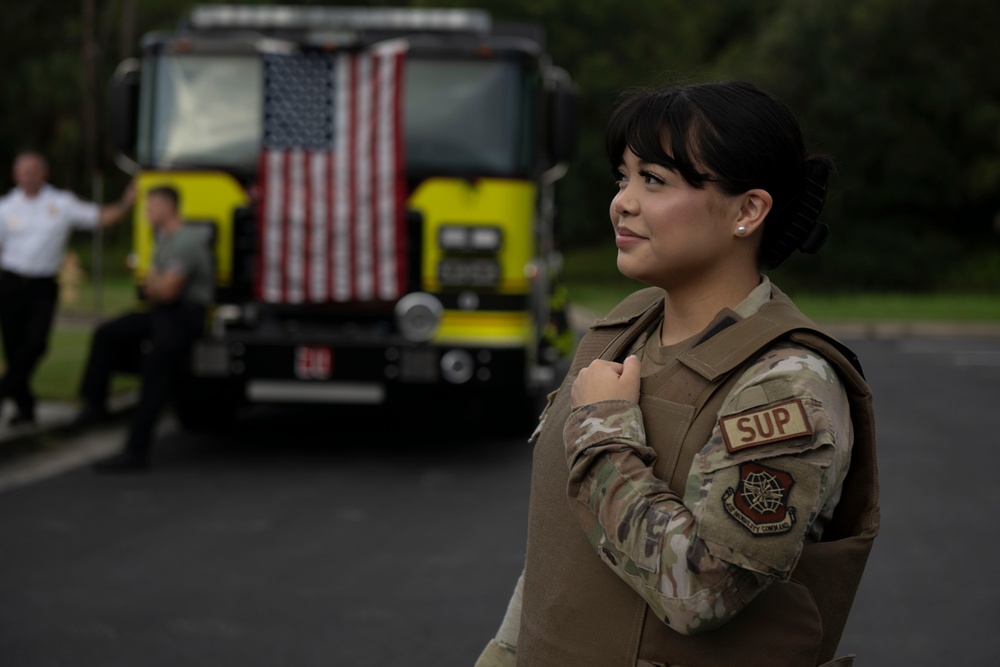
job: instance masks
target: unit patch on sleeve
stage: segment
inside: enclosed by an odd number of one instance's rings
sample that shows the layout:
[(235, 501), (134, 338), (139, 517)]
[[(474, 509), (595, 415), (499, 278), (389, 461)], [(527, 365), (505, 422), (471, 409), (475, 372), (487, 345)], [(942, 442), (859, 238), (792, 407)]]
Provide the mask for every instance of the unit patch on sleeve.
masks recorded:
[(729, 416), (719, 420), (719, 425), (729, 452), (734, 453), (741, 450), (766, 444), (802, 436), (812, 435), (813, 431), (804, 407), (799, 399), (796, 399), (758, 410)]
[(723, 495), (722, 502), (728, 514), (750, 532), (759, 536), (780, 534), (790, 531), (796, 520), (796, 509), (788, 506), (788, 500), (791, 489), (795, 482), (791, 474), (777, 469), (751, 462), (741, 464), (739, 468), (739, 481), (736, 489), (729, 487)]

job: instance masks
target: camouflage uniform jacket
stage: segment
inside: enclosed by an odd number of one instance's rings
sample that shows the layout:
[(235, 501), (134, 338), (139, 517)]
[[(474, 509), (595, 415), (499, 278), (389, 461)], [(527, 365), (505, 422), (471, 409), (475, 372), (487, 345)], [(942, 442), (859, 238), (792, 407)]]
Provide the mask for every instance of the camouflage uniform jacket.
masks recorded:
[[(570, 474), (568, 490), (575, 512), (598, 518), (588, 537), (597, 554), (644, 599), (657, 616), (683, 635), (704, 632), (720, 626), (741, 610), (775, 578), (787, 580), (805, 542), (818, 542), (836, 504), (849, 466), (853, 434), (846, 390), (831, 365), (814, 351), (792, 343), (778, 343), (745, 369), (723, 404), (710, 440), (695, 457), (681, 498), (651, 468), (658, 454), (647, 443), (640, 405), (626, 401), (605, 401), (576, 408), (565, 423), (564, 437)], [(770, 297), (771, 285), (766, 279), (734, 312), (742, 316), (752, 315)], [(651, 362), (655, 349), (643, 355), (643, 375), (648, 377), (670, 363), (669, 356)], [(644, 345), (646, 350), (659, 343), (655, 331)], [(702, 534), (714, 536), (707, 543)]]
[[(753, 335), (754, 326), (784, 321), (791, 327), (815, 328), (775, 288), (776, 305), (769, 304), (770, 286), (766, 282), (734, 313), (741, 323), (703, 346), (708, 334), (691, 349), (715, 348), (713, 354), (733, 362), (710, 390), (706, 411), (667, 401), (656, 389), (657, 368), (644, 369), (641, 402), (604, 401), (570, 410), (567, 399), (556, 399), (536, 445), (524, 604), (516, 650), (519, 664), (548, 664), (557, 655), (577, 664), (661, 664), (700, 665), (729, 664), (738, 655), (741, 664), (762, 664), (784, 655), (788, 664), (816, 664), (833, 656), (877, 523), (873, 430), (868, 387), (836, 348), (811, 334), (769, 339)], [(566, 484), (563, 505), (574, 516), (593, 557), (579, 557), (573, 531), (557, 517), (554, 429), (560, 427)], [(862, 452), (861, 481), (852, 483), (846, 518), (834, 512), (852, 464), (853, 412), (860, 413)], [(818, 563), (844, 567), (843, 596), (812, 580)], [(638, 610), (599, 574), (602, 569), (626, 584), (644, 603)], [(831, 522), (834, 548), (814, 549)], [(680, 352), (688, 366), (698, 356)], [(804, 548), (809, 550), (808, 562), (799, 564)], [(753, 316), (766, 303), (767, 316)], [(809, 602), (815, 592), (820, 608)]]

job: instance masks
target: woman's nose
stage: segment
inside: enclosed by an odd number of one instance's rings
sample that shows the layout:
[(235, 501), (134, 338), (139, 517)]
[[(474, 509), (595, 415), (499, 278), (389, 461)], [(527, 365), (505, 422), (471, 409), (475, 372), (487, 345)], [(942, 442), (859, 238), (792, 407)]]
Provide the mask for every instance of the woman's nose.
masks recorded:
[(628, 186), (618, 190), (612, 201), (612, 211), (618, 215), (625, 215), (635, 212), (637, 204)]

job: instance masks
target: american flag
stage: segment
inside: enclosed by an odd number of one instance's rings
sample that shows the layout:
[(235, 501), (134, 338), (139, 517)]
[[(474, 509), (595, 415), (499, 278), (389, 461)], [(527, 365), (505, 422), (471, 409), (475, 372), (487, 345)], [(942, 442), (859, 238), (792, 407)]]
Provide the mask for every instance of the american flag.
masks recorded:
[(259, 167), (260, 197), (258, 215), (260, 246), (257, 288), (259, 299), (274, 303), (307, 303), (394, 300), (403, 294), (406, 280), (404, 211), (405, 183), (401, 109), (405, 43), (385, 42), (359, 52), (264, 55), (264, 135)]

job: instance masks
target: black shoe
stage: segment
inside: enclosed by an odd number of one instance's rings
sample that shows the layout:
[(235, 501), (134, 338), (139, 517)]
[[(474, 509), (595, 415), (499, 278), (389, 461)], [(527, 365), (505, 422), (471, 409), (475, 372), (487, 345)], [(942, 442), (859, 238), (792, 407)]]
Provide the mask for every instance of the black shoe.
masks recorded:
[(103, 422), (108, 420), (110, 415), (105, 408), (92, 405), (85, 405), (69, 424), (67, 428), (74, 430), (86, 428)]
[(9, 425), (12, 427), (23, 425), (33, 425), (37, 422), (33, 411), (31, 412), (24, 412), (20, 411), (9, 420)]
[(101, 461), (96, 462), (93, 466), (94, 471), (100, 473), (116, 473), (139, 472), (146, 471), (149, 467), (147, 459), (145, 457), (126, 450), (125, 451)]
[(15, 400), (17, 411), (13, 417), (9, 420), (9, 425), (14, 426), (26, 424), (35, 424), (35, 411), (36, 401), (34, 397), (29, 394), (26, 396), (22, 396)]

